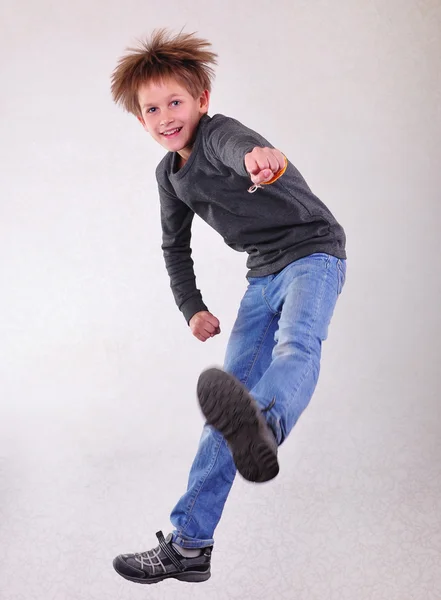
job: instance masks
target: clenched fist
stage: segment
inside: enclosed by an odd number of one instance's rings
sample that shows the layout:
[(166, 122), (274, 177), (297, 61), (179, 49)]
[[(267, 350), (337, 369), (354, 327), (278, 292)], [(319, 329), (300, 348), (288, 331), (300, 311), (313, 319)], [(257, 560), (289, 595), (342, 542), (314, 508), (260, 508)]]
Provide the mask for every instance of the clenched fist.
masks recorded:
[(204, 342), (208, 339), (220, 333), (220, 322), (214, 315), (207, 311), (199, 311), (189, 320), (189, 325), (193, 335), (201, 341)]
[(279, 150), (265, 147), (255, 147), (252, 151), (245, 155), (245, 165), (246, 169), (250, 175), (252, 181), (256, 186), (271, 179), (280, 171), (285, 167), (285, 157)]

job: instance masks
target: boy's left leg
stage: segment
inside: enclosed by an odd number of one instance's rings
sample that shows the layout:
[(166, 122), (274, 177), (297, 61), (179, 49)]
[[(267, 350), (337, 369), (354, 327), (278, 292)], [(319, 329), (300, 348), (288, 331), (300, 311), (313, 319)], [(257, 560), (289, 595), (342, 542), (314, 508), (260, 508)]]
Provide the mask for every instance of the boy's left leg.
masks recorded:
[(278, 474), (277, 447), (284, 441), (311, 399), (319, 376), (322, 342), (327, 338), (328, 329), (338, 297), (345, 281), (346, 261), (324, 253), (316, 253), (293, 262), (277, 274), (269, 277), (269, 281), (261, 292), (269, 310), (279, 317), (271, 363), (257, 383), (249, 390), (229, 374), (217, 369), (209, 369), (201, 375), (198, 386), (199, 403), (208, 422), (223, 434), (231, 449), (236, 467), (243, 477), (252, 481), (267, 481)]
[[(265, 462), (274, 450), (260, 423), (263, 411), (267, 423), (274, 434), (278, 445), (282, 444), (310, 401), (318, 380), (320, 365), (322, 342), (327, 338), (329, 325), (346, 277), (346, 261), (324, 253), (316, 253), (293, 262), (272, 278), (263, 291), (264, 298), (268, 306), (279, 318), (271, 363), (257, 383), (248, 391), (228, 374), (217, 369), (210, 369), (203, 374), (203, 393), (199, 395), (201, 406), (209, 421), (227, 437), (238, 469), (245, 478), (255, 481), (264, 481), (278, 474)], [(247, 475), (257, 473), (258, 477), (252, 478)]]

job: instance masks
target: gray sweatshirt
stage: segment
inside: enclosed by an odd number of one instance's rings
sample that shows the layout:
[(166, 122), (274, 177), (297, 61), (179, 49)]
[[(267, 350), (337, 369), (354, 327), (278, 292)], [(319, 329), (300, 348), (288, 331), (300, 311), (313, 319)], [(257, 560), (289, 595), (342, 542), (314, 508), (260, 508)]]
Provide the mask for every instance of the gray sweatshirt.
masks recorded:
[(274, 183), (262, 187), (252, 194), (247, 192), (252, 183), (244, 163), (245, 155), (257, 146), (275, 148), (266, 139), (234, 119), (216, 113), (212, 118), (206, 115), (201, 118), (190, 157), (182, 169), (178, 168), (178, 154), (169, 152), (158, 165), (156, 174), (159, 190), (163, 238), (162, 248), (173, 294), (177, 305), (188, 322), (195, 313), (202, 310), (208, 310), (196, 285), (190, 242), (193, 216), (197, 214), (222, 236), (226, 244), (235, 250), (248, 253), (247, 266), (247, 277), (258, 277), (276, 273), (295, 260), (317, 252), (327, 253), (345, 259), (345, 233), (326, 206), (314, 195), (297, 169), (289, 162), (286, 172)]

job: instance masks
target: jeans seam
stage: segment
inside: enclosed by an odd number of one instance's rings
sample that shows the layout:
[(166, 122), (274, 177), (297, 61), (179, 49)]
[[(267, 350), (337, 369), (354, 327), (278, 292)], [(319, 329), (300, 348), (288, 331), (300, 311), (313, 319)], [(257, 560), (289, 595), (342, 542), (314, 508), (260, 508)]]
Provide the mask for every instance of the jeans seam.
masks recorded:
[(311, 358), (311, 334), (313, 326), (316, 322), (319, 311), (319, 307), (321, 306), (323, 300), (325, 287), (326, 287), (326, 282), (329, 275), (329, 271), (330, 257), (328, 257), (326, 264), (325, 276), (322, 279), (321, 283), (320, 294), (317, 303), (316, 303), (314, 316), (310, 323), (308, 334), (308, 354)]
[[(310, 373), (312, 369), (312, 357), (310, 356), (303, 372), (303, 374), (299, 384), (298, 385), (295, 391), (290, 399), (291, 403), (293, 401), (301, 388), (302, 385)], [(277, 424), (280, 431), (281, 438), (284, 438), (278, 443), (280, 444), (286, 436), (283, 434), (282, 429), (280, 426), (280, 420)], [(286, 413), (286, 408), (285, 411)]]
[(245, 381), (243, 382), (246, 387), (250, 377), (250, 376), (255, 365), (260, 352), (264, 341), (273, 322), (277, 315), (273, 313), (273, 315), (259, 342), (258, 347), (252, 358), (251, 364), (248, 369), (246, 374)]
[(179, 529), (179, 533), (185, 535), (185, 530), (188, 525), (192, 515), (191, 514), (197, 499), (202, 489), (205, 482), (213, 468), (215, 463), (217, 459), (222, 445), (226, 441), (220, 436), (217, 449), (214, 456), (212, 460), (200, 481), (199, 487), (197, 488), (195, 493), (186, 511), (186, 522), (185, 526)]
[[(311, 349), (311, 334), (313, 326), (316, 322), (319, 311), (319, 308), (323, 300), (326, 283), (329, 273), (329, 267), (330, 259), (327, 259), (326, 266), (325, 276), (323, 277), (316, 304), (314, 315), (310, 322), (308, 334), (307, 350), (308, 358), (304, 371), (298, 385), (290, 399), (290, 403), (293, 401), (306, 378), (312, 370), (313, 361)], [(280, 431), (280, 421), (278, 424), (278, 428)], [(268, 411), (268, 415), (271, 415), (271, 411)], [(283, 411), (286, 412), (286, 407)], [(280, 432), (282, 438), (282, 432)]]
[(265, 294), (265, 291), (268, 286), (266, 286), (266, 287), (262, 289), (262, 297), (266, 305), (271, 313), (275, 316), (280, 316), (281, 312), (282, 311), (277, 311), (274, 309), (273, 309), (268, 300)]
[(340, 295), (341, 294), (345, 283), (346, 275), (343, 265), (342, 259), (338, 259), (337, 263), (338, 277), (338, 295)]

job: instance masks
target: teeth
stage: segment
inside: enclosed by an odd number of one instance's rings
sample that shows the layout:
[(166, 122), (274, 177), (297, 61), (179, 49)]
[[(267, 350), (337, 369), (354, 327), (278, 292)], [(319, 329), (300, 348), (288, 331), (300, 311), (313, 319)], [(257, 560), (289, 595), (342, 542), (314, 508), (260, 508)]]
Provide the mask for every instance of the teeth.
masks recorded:
[(177, 132), (181, 128), (176, 128), (176, 129), (166, 132), (163, 133), (163, 135), (171, 135)]

